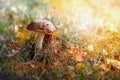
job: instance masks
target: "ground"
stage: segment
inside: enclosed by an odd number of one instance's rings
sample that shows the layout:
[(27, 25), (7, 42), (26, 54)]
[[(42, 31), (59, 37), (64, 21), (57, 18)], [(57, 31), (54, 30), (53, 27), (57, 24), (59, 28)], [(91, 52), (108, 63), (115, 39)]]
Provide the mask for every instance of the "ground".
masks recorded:
[[(119, 5), (120, 1), (118, 0), (112, 1), (114, 0), (107, 0), (109, 1), (101, 0), (96, 1), (94, 0), (81, 0), (77, 1), (73, 0), (69, 1), (70, 0), (33, 0), (35, 1), (29, 0), (22, 0), (18, 1), (14, 0), (0, 0), (0, 14), (1, 12), (0, 19), (0, 80), (119, 80), (120, 78), (120, 23), (119, 25), (120, 19), (120, 10), (119, 12), (120, 7)], [(56, 29), (52, 34), (46, 34), (43, 43), (43, 48), (38, 52), (35, 45), (36, 38), (38, 33), (33, 32), (29, 31), (26, 27), (31, 21), (36, 19), (43, 19), (51, 21), (54, 25)]]

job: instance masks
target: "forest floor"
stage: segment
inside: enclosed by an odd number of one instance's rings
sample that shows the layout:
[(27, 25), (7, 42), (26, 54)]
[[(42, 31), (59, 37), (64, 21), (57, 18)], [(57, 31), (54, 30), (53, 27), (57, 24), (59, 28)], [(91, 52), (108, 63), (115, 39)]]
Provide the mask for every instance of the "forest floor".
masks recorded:
[[(49, 14), (48, 9), (49, 4), (48, 4), (43, 1), (36, 0), (32, 2), (28, 0), (24, 1), (25, 0), (18, 1), (10, 0), (6, 1), (2, 0), (0, 4), (0, 14), (1, 12), (0, 19), (0, 80), (120, 80), (120, 28), (118, 24), (117, 27), (106, 27), (106, 25), (102, 27), (95, 27), (99, 25), (99, 24), (92, 25), (84, 28), (83, 27), (79, 28), (77, 28), (78, 24), (76, 24), (73, 20), (69, 21), (71, 17), (62, 19), (64, 18), (63, 17), (67, 17), (65, 12), (60, 16), (64, 16), (61, 18), (61, 17), (54, 14), (52, 15)], [(45, 19), (50, 21), (55, 25), (57, 30), (53, 32), (52, 36), (45, 35), (45, 37), (43, 41), (43, 48), (38, 52), (35, 45), (36, 41), (36, 36), (39, 34), (28, 30), (26, 27), (32, 20), (40, 18)], [(82, 23), (78, 26), (83, 26)], [(56, 3), (54, 4), (54, 0), (53, 5), (58, 4)], [(56, 6), (57, 10), (58, 10), (62, 10), (57, 8)], [(57, 1), (60, 2), (59, 0)], [(50, 11), (52, 10), (51, 8)]]

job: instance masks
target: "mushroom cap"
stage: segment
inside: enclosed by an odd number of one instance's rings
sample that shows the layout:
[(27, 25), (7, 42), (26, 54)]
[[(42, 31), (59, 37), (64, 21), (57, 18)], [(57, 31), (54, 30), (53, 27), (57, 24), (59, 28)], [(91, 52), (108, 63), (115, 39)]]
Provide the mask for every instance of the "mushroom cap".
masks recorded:
[(38, 20), (34, 20), (28, 24), (27, 29), (31, 31), (43, 33), (47, 33), (54, 32), (56, 30), (53, 24), (51, 24), (53, 23), (47, 20), (43, 20), (39, 19)]

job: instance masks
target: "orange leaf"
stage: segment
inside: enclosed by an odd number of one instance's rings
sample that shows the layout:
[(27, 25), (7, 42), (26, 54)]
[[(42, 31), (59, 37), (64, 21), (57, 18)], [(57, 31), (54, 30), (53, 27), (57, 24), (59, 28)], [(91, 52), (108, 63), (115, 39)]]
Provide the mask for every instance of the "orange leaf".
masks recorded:
[(94, 64), (93, 67), (95, 70), (99, 70), (103, 69), (101, 70), (109, 71), (111, 67), (109, 64), (103, 64), (97, 65), (99, 64)]
[(115, 54), (114, 57), (114, 59), (120, 61), (120, 55), (119, 54)]
[(21, 32), (17, 33), (16, 38), (18, 41), (19, 42), (23, 41), (24, 39), (28, 38), (27, 33), (28, 35), (28, 31), (25, 29), (24, 28)]
[(98, 64), (94, 64), (93, 67), (93, 69), (97, 70), (99, 65)]
[(82, 63), (77, 63), (76, 65), (76, 69), (79, 69), (84, 67), (86, 66)]
[(111, 66), (108, 64), (101, 64), (99, 67), (99, 69), (102, 69), (106, 71), (110, 71)]
[(92, 52), (89, 52), (87, 55), (88, 58), (91, 59), (96, 55)]
[(52, 35), (56, 37), (60, 34), (59, 33), (58, 29), (55, 31), (54, 31)]
[(119, 69), (120, 69), (120, 61), (112, 59), (106, 58), (107, 65), (108, 64), (110, 64), (115, 67)]
[(114, 55), (110, 52), (112, 52), (109, 47), (105, 46), (105, 50), (107, 51), (107, 56), (108, 58), (112, 58), (113, 56)]

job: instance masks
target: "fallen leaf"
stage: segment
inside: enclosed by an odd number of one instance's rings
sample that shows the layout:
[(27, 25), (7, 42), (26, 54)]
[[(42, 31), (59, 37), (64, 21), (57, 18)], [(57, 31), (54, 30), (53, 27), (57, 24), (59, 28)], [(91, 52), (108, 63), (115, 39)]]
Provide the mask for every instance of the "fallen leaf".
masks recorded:
[(108, 64), (102, 64), (97, 68), (102, 69), (106, 71), (110, 71), (111, 66)]
[(115, 54), (114, 57), (114, 59), (120, 61), (120, 55), (119, 54)]
[(80, 62), (81, 63), (77, 63), (76, 65), (76, 69), (79, 69), (85, 67), (85, 64), (84, 64)]
[(106, 58), (106, 63), (109, 64), (110, 64), (115, 67), (119, 69), (120, 69), (120, 61), (112, 59)]
[(93, 67), (93, 69), (97, 70), (99, 66), (98, 64), (94, 64)]
[(93, 52), (89, 52), (87, 55), (88, 59), (91, 60), (95, 57), (95, 54)]
[(95, 70), (101, 70), (110, 71), (111, 67), (111, 65), (107, 64), (94, 64), (93, 67)]
[(17, 33), (16, 38), (18, 42), (22, 42), (24, 40), (28, 38), (28, 34), (27, 36), (28, 32), (26, 29), (21, 30), (23, 31)]
[(86, 54), (86, 52), (78, 52), (75, 57), (76, 57), (76, 61), (80, 61), (79, 62), (83, 61), (84, 58)]
[(53, 36), (57, 37), (59, 34), (59, 33), (58, 29), (54, 31), (52, 35)]
[(24, 63), (19, 64), (14, 67), (15, 73), (19, 75), (19, 74), (26, 73), (32, 70), (35, 70), (43, 72), (41, 71), (43, 70), (45, 66), (46, 65), (39, 62), (32, 60)]
[(113, 56), (111, 49), (108, 47), (106, 46), (104, 47), (106, 52), (107, 52), (107, 56), (108, 58), (112, 58)]
[(74, 70), (74, 67), (70, 65), (69, 65), (66, 67), (70, 70)]

